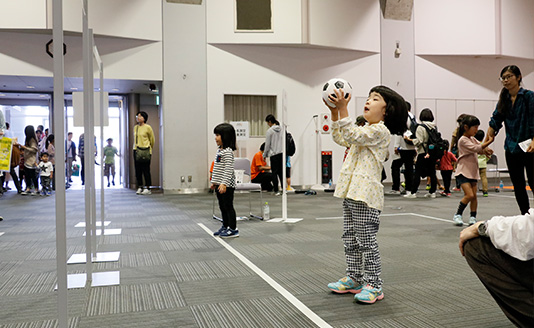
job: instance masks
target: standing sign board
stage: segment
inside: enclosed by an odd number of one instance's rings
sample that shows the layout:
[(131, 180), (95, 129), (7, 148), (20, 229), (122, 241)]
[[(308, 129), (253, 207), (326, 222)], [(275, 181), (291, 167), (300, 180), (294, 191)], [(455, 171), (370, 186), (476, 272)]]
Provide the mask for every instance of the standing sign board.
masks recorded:
[(4, 171), (8, 172), (10, 171), (11, 161), (12, 148), (13, 144), (13, 139), (5, 137), (1, 138), (0, 139), (0, 171)]

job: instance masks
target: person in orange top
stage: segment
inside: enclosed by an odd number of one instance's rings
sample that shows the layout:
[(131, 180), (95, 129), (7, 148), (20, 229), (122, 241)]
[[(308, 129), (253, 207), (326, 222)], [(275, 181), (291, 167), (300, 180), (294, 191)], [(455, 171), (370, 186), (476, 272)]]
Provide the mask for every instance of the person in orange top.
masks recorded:
[(265, 146), (264, 142), (260, 147), (260, 151), (255, 154), (252, 161), (251, 166), (251, 183), (260, 183), (262, 190), (271, 191), (273, 190), (272, 179), (272, 172), (265, 172), (271, 170), (271, 167), (267, 165), (263, 157), (264, 150)]

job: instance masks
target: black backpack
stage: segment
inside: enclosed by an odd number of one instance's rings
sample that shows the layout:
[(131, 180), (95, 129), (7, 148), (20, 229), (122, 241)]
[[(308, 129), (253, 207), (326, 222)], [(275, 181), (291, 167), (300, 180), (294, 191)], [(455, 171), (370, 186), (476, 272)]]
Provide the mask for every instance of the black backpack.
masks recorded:
[(442, 138), (440, 132), (438, 132), (437, 128), (429, 128), (427, 125), (423, 124), (422, 125), (426, 130), (428, 134), (427, 152), (430, 156), (430, 158), (436, 160), (440, 160), (444, 153), (446, 149), (447, 151), (447, 146), (446, 142)]
[(293, 138), (291, 134), (292, 133), (290, 133), (286, 131), (286, 155), (288, 156), (292, 156), (295, 154), (296, 150), (296, 146)]
[(412, 133), (411, 139), (415, 138), (417, 127), (419, 126), (419, 122), (418, 124), (414, 115), (412, 118), (411, 116), (409, 116), (411, 123), (410, 127), (411, 135)]

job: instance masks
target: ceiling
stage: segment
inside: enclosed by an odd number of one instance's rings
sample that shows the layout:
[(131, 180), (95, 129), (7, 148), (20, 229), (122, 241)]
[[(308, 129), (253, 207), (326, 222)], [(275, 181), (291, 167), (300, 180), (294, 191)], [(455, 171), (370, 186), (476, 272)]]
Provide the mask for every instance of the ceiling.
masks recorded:
[[(17, 99), (33, 99), (37, 98), (43, 93), (53, 93), (53, 77), (13, 76), (0, 75), (0, 97), (4, 98), (13, 97)], [(149, 94), (157, 94), (160, 87), (161, 83), (157, 81), (127, 80), (118, 80), (104, 79), (104, 91), (113, 94), (126, 94), (130, 93)], [(79, 78), (65, 77), (64, 82), (64, 93), (69, 93), (83, 91), (83, 78)], [(99, 85), (99, 80), (95, 78), (95, 90), (98, 91)], [(150, 91), (149, 84), (153, 84), (157, 87), (155, 91)]]

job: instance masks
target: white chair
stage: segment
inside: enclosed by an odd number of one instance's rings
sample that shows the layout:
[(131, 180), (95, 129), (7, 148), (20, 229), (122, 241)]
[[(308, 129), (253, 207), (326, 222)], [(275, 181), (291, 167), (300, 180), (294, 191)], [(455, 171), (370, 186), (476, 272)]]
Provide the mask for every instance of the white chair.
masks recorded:
[[(264, 220), (261, 212), (263, 203), (262, 199), (262, 195), (261, 184), (255, 183), (250, 183), (251, 177), (251, 164), (249, 158), (235, 158), (234, 168), (236, 172), (236, 187), (235, 189), (236, 193), (249, 193), (249, 217)], [(260, 196), (260, 204), (259, 202), (260, 215), (256, 215), (252, 213), (252, 209), (251, 194), (254, 192), (258, 192)], [(215, 214), (216, 203), (216, 193), (213, 204), (213, 218), (222, 222), (222, 218)], [(237, 178), (242, 176), (242, 180), (238, 180)]]
[[(502, 173), (508, 173), (508, 169), (506, 168), (499, 168), (498, 159), (496, 155), (494, 154), (493, 153), (487, 163), (489, 165), (488, 166), (486, 170), (487, 173), (493, 172), (493, 176), (495, 180), (495, 190), (496, 192), (500, 191), (499, 186), (501, 178), (500, 175)], [(490, 164), (494, 166), (494, 168), (489, 168)]]

